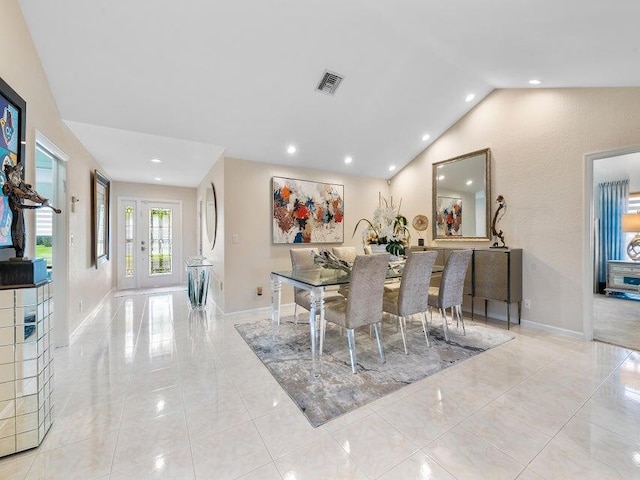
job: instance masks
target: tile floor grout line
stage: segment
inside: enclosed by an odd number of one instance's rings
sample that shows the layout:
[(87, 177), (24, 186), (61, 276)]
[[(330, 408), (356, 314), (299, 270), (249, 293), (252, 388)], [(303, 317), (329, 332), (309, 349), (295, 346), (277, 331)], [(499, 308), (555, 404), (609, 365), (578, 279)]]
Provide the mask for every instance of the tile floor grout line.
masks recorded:
[[(123, 411), (120, 420), (117, 432), (115, 445), (114, 447), (109, 473), (110, 477), (114, 472), (113, 468), (115, 461), (117, 450), (121, 432), (124, 415), (124, 409), (126, 406), (129, 395), (127, 388), (124, 403)], [(138, 330), (135, 345), (133, 348), (133, 357), (137, 352), (138, 345), (140, 338), (140, 332), (144, 323), (144, 315), (147, 310), (148, 306), (148, 298), (149, 297), (145, 296), (145, 300), (140, 315), (141, 321)], [(127, 387), (131, 381), (131, 371), (129, 377), (127, 384)], [(123, 305), (125, 301), (123, 297), (123, 299), (120, 303), (120, 305)], [(114, 314), (114, 318), (117, 313), (120, 307), (119, 307)], [(113, 317), (112, 320), (113, 323)]]
[[(613, 368), (610, 374), (605, 377), (586, 400), (584, 400), (573, 414), (551, 438), (538, 452), (530, 461), (526, 466), (527, 469), (540, 455), (549, 445), (562, 431), (577, 415), (580, 411), (593, 397), (598, 391), (613, 375), (631, 354), (628, 354), (623, 361)], [(610, 468), (614, 468), (600, 461), (581, 448), (578, 448), (584, 453), (597, 462)], [(535, 473), (541, 476), (537, 471), (531, 470)]]

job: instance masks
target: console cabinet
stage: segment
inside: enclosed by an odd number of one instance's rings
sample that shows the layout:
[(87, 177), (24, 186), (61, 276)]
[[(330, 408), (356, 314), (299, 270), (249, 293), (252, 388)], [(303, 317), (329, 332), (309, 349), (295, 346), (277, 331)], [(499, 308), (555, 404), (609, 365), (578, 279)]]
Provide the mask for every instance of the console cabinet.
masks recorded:
[(53, 397), (53, 339), (52, 334), (53, 294), (53, 285), (47, 282), (37, 286), (25, 288), (0, 288), (0, 457), (39, 446), (52, 423)]
[[(518, 323), (520, 323), (521, 317), (522, 287), (522, 249), (506, 249), (474, 248), (472, 260), (466, 276), (464, 294), (471, 297), (472, 313), (472, 319), (474, 315), (474, 299), (485, 299), (485, 317), (487, 312), (487, 304), (488, 300), (504, 302), (507, 308), (507, 325), (510, 329), (511, 304), (518, 303)], [(424, 246), (426, 247), (411, 247), (411, 250), (434, 250), (438, 252), (436, 264), (444, 265), (449, 255), (456, 248), (446, 247)]]

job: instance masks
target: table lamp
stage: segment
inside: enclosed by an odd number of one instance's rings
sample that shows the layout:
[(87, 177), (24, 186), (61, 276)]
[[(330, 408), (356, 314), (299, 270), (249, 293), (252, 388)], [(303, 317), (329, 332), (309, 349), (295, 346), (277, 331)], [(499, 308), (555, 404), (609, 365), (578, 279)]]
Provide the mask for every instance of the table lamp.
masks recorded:
[(635, 261), (640, 261), (640, 210), (636, 213), (624, 214), (622, 216), (622, 231), (626, 233), (637, 233), (627, 246), (627, 253), (630, 258)]

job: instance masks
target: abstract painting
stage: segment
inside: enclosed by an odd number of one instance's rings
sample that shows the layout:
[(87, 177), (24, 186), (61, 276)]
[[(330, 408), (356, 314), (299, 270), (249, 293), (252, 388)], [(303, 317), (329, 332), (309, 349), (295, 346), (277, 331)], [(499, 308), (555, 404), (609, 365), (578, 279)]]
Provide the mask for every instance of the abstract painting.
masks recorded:
[(462, 236), (462, 199), (453, 197), (437, 196), (436, 215), (436, 235), (451, 236)]
[[(5, 183), (4, 164), (14, 166), (22, 162), (24, 155), (25, 133), (25, 121), (26, 103), (13, 89), (0, 78), (0, 187)], [(8, 197), (3, 195), (0, 198), (0, 248), (12, 247), (11, 226), (13, 216), (8, 204)]]
[(344, 186), (340, 185), (278, 177), (272, 177), (272, 195), (273, 203), (272, 216), (273, 243), (278, 244), (305, 243), (342, 243), (344, 234)]

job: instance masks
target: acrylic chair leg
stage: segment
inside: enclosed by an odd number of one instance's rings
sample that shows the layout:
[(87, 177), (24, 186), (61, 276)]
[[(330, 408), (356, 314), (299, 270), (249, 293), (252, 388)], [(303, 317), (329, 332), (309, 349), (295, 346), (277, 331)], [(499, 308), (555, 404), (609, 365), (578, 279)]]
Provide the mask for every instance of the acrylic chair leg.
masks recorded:
[(442, 308), (441, 307), (440, 311), (443, 321), (443, 326), (445, 337), (445, 341), (447, 342), (449, 341), (448, 330), (447, 318), (446, 309)]
[(430, 344), (428, 337), (428, 326), (426, 312), (423, 312), (421, 316), (421, 320), (422, 324), (427, 346), (428, 346), (429, 348)]
[(357, 361), (355, 348), (354, 329), (347, 329), (347, 336), (349, 348), (352, 371), (355, 375), (357, 373), (356, 370)]
[(298, 307), (297, 303), (295, 304), (294, 305), (294, 324), (297, 325), (297, 318), (298, 320), (297, 311)]
[(398, 324), (401, 332), (404, 348), (405, 354), (408, 355), (408, 351), (406, 342), (405, 327), (404, 329), (403, 322), (404, 318), (399, 316), (397, 317), (398, 321)]
[(462, 325), (463, 331), (463, 335), (466, 335), (465, 325), (464, 322), (464, 318), (462, 312), (462, 307), (461, 305), (457, 305), (456, 307), (457, 313), (459, 320)]
[[(376, 336), (380, 358), (381, 363), (385, 363), (386, 361), (381, 341), (381, 333), (380, 331), (381, 323), (379, 322), (373, 325), (373, 326)], [(354, 350), (354, 356), (355, 354), (355, 348)]]

